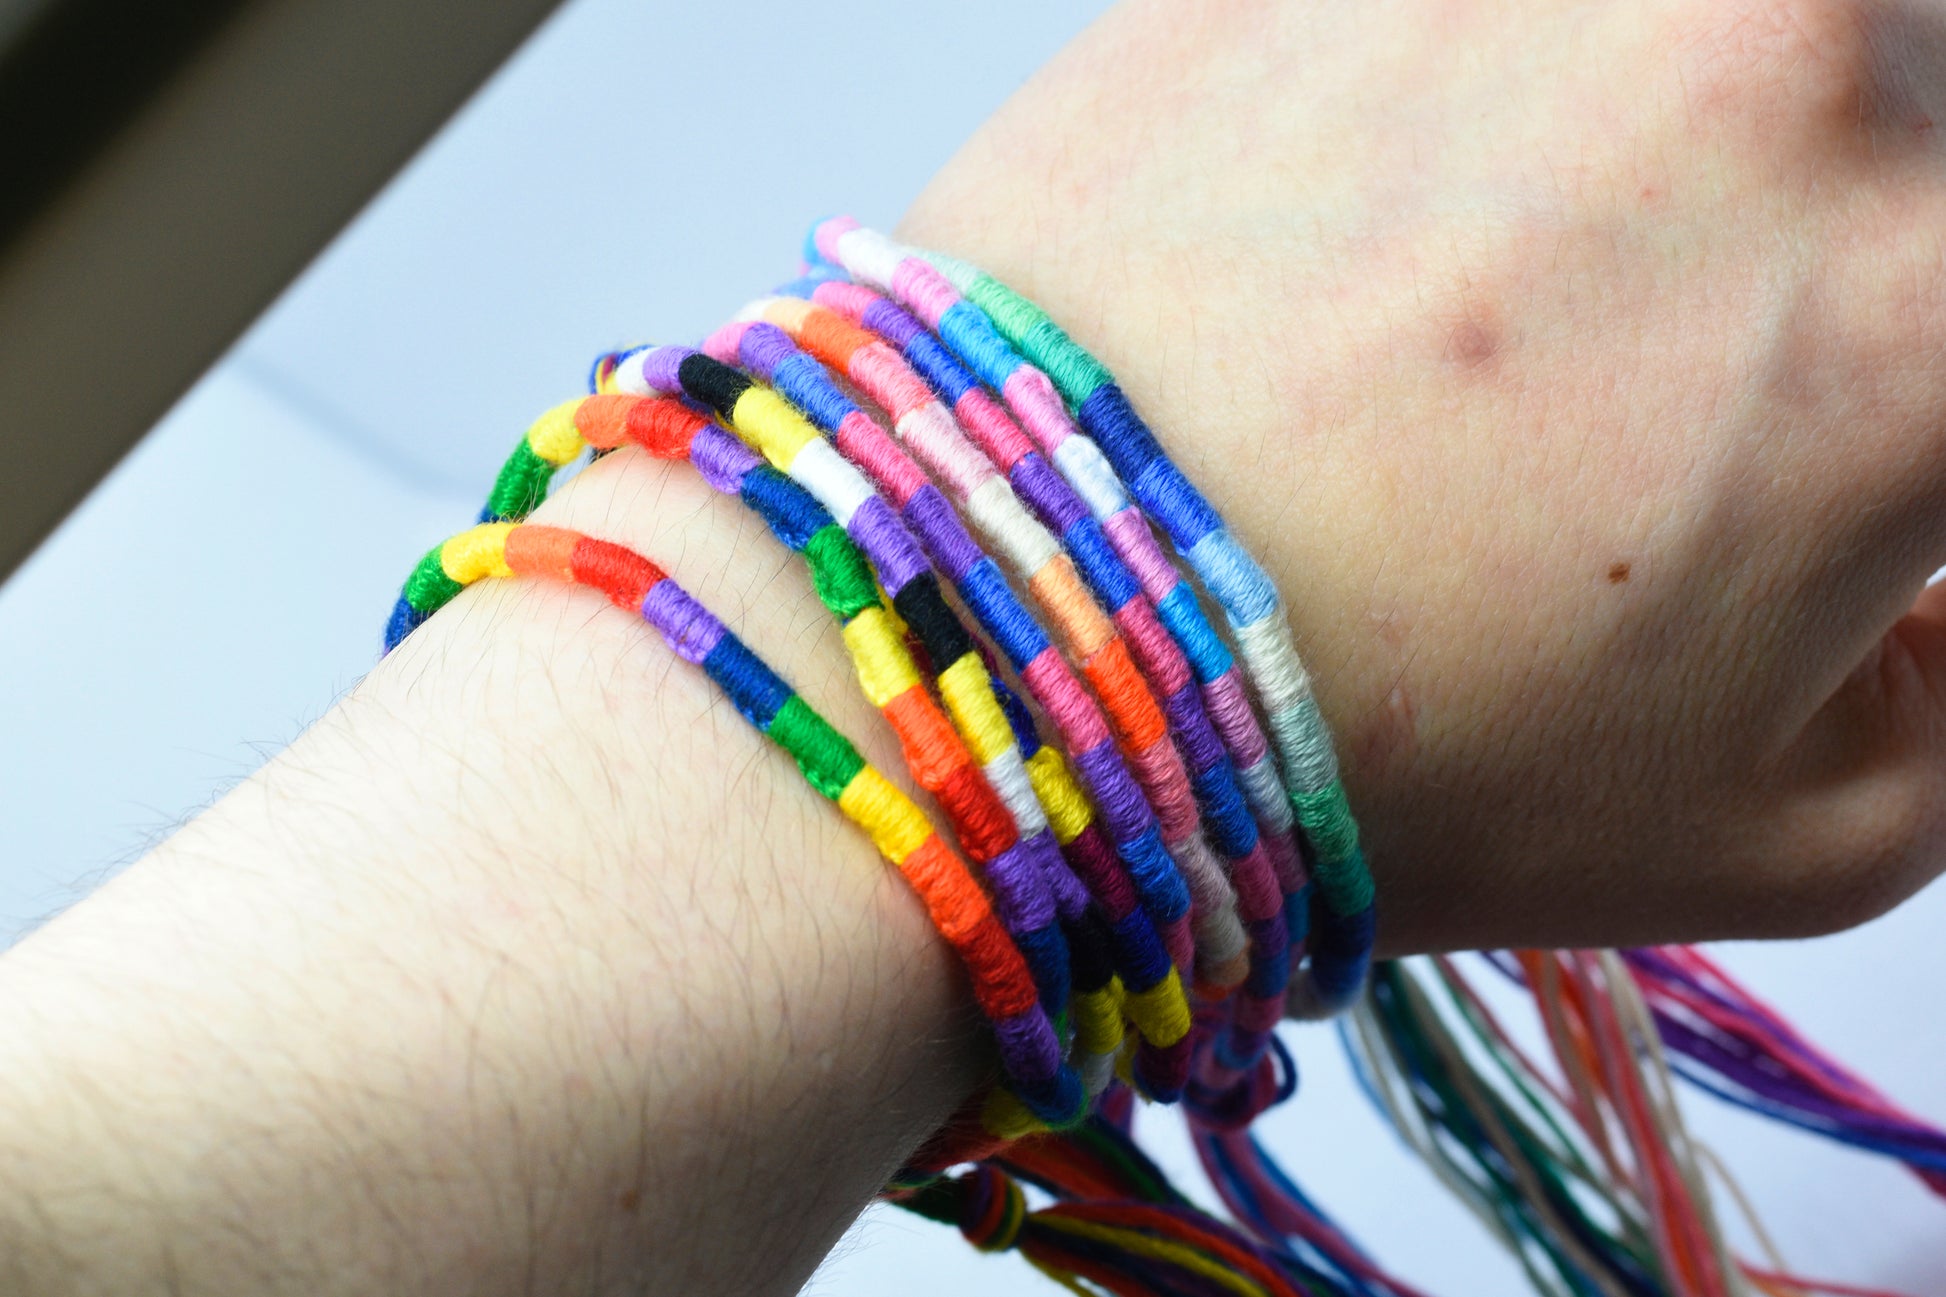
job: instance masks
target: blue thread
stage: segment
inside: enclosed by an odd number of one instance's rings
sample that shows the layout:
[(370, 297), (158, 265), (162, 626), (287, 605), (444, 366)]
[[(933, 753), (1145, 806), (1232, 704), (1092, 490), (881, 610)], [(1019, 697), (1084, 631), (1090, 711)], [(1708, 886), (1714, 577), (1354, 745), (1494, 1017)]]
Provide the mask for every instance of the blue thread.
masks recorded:
[(1158, 456), (1142, 466), (1137, 473), (1123, 475), (1129, 491), (1162, 526), (1179, 551), (1187, 551), (1208, 535), (1222, 528), (1222, 519), (1176, 466), (1165, 457)]
[(975, 565), (958, 584), (958, 593), (990, 635), (1016, 672), (1023, 670), (1049, 647), (1049, 641), (1037, 622), (1022, 606), (996, 565), (988, 558)]
[(1075, 411), (1077, 421), (1095, 440), (1123, 479), (1130, 482), (1149, 461), (1166, 456), (1153, 434), (1134, 411), (1117, 384), (1110, 382), (1099, 386)]
[(1157, 925), (1166, 927), (1187, 914), (1192, 903), (1187, 887), (1173, 859), (1164, 846), (1159, 826), (1152, 825), (1143, 834), (1117, 846), (1118, 853), (1126, 863), (1144, 905)]
[(769, 724), (792, 695), (792, 689), (732, 634), (726, 634), (702, 664), (707, 675), (719, 685), (744, 717), (761, 731), (767, 731)]
[(1218, 851), (1231, 859), (1241, 858), (1257, 845), (1258, 835), (1257, 825), (1244, 800), (1228, 762), (1224, 760), (1192, 776), (1192, 786), (1203, 811), (1203, 818)]
[(1078, 570), (1106, 609), (1118, 610), (1141, 593), (1139, 584), (1113, 549), (1100, 524), (1093, 517), (1084, 517), (1074, 523), (1061, 538)]
[(826, 526), (835, 525), (835, 520), (810, 492), (769, 464), (758, 464), (747, 472), (738, 490), (739, 498), (760, 515), (778, 538), (793, 551), (802, 551), (814, 534)]
[(1190, 585), (1180, 580), (1170, 593), (1156, 603), (1158, 618), (1178, 643), (1199, 681), (1207, 684), (1227, 674), (1234, 665), (1233, 657), (1204, 614)]
[(1142, 993), (1163, 982), (1173, 966), (1147, 911), (1137, 906), (1121, 919), (1108, 927), (1109, 941), (1125, 986), (1131, 993)]
[(1280, 603), (1275, 584), (1228, 531), (1213, 531), (1186, 552), (1187, 557), (1235, 627), (1252, 626), (1275, 613)]
[(1067, 944), (1058, 927), (1052, 924), (1040, 928), (1014, 934), (1016, 943), (1040, 991), (1041, 1002), (1050, 1015), (1057, 1015), (1064, 1010), (1070, 988), (1070, 975)]
[(414, 608), (408, 599), (402, 595), (395, 604), (386, 627), (384, 639), (384, 650), (389, 653), (408, 635), (425, 621), (429, 615)]
[(936, 332), (961, 361), (987, 384), (997, 390), (1003, 387), (1007, 378), (1021, 363), (1018, 355), (978, 308), (962, 298), (941, 315)]
[(835, 431), (846, 417), (859, 409), (828, 377), (822, 365), (799, 350), (781, 360), (773, 369), (773, 380), (780, 391), (806, 414), (815, 425), (827, 431)]
[(966, 392), (979, 386), (979, 380), (962, 365), (940, 341), (922, 328), (905, 347), (903, 353), (908, 362), (940, 396), (946, 405), (954, 407)]

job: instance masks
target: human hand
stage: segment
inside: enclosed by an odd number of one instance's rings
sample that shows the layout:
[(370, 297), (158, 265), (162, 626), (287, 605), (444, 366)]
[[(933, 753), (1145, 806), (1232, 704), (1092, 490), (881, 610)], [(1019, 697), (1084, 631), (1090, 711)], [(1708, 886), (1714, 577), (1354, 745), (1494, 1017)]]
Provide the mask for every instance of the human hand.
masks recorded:
[(909, 240), (967, 257), (1031, 296), (1117, 372), (1138, 408), (1279, 580), (1338, 746), (1380, 890), (1381, 942), (1389, 950), (1508, 945), (1610, 945), (1831, 930), (1875, 916), (1933, 876), (1946, 838), (1946, 591), (1920, 593), (1946, 556), (1945, 167), (1932, 126), (1946, 111), (1946, 9), (1856, 0), (1667, 0), (1641, 5), (1392, 3), (1139, 3), (1111, 14), (1030, 83), (932, 183), (900, 231)]

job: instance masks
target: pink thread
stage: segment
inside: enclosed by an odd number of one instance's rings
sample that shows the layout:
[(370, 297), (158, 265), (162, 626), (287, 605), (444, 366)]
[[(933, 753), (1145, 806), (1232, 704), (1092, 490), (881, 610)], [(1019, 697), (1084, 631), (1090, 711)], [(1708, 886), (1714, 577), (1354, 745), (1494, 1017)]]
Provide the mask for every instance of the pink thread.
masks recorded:
[(1173, 845), (1198, 836), (1198, 814), (1190, 784), (1178, 753), (1168, 738), (1164, 737), (1139, 752), (1124, 751), (1124, 756), (1139, 785), (1147, 794), (1155, 811), (1165, 842)]
[(840, 424), (833, 438), (840, 452), (868, 473), (897, 508), (902, 508), (928, 480), (909, 456), (903, 453), (880, 426), (861, 410), (853, 409)]
[(738, 368), (741, 364), (740, 348), (743, 336), (751, 326), (750, 322), (734, 321), (723, 326), (711, 334), (703, 343), (701, 349), (704, 353), (724, 364)]
[(838, 240), (844, 234), (861, 227), (859, 222), (848, 216), (834, 217), (821, 223), (814, 232), (814, 242), (821, 255), (834, 265), (839, 263)]
[(923, 406), (936, 403), (931, 390), (906, 363), (900, 355), (883, 342), (875, 342), (854, 351), (847, 365), (851, 378), (896, 420)]
[(1068, 752), (1077, 756), (1091, 751), (1110, 740), (1110, 734), (1101, 715), (1056, 648), (1050, 645), (1021, 671), (1021, 677), (1045, 707), (1060, 733)]
[(1256, 723), (1238, 665), (1233, 665), (1228, 671), (1202, 687), (1207, 712), (1229, 750), (1238, 769), (1250, 769), (1268, 755), (1268, 743), (1263, 731)]
[(1187, 661), (1146, 600), (1136, 596), (1113, 614), (1113, 620), (1134, 653), (1138, 666), (1150, 679), (1155, 692), (1165, 698), (1170, 697), (1191, 680), (1191, 673)]
[(905, 257), (894, 271), (893, 283), (889, 286), (894, 299), (907, 302), (916, 315), (930, 328), (937, 332), (941, 317), (961, 299), (957, 290), (933, 268), (917, 258)]
[(995, 476), (991, 464), (960, 436), (943, 406), (934, 402), (912, 413), (900, 422), (899, 433), (908, 446), (961, 497), (968, 495)]
[(1020, 423), (1046, 453), (1051, 455), (1075, 430), (1066, 410), (1065, 403), (1044, 372), (1028, 364), (1022, 364), (1007, 377), (1002, 393), (1008, 405), (1016, 414)]
[(1180, 579), (1175, 568), (1163, 553), (1146, 519), (1137, 508), (1130, 506), (1120, 510), (1103, 522), (1103, 528), (1114, 549), (1140, 582), (1144, 591), (1152, 601), (1159, 602), (1173, 590)]
[(1033, 443), (991, 397), (984, 390), (973, 388), (964, 393), (955, 406), (955, 414), (986, 455), (1004, 472), (1010, 473), (1020, 458), (1036, 449)]
[(1256, 922), (1274, 917), (1281, 913), (1283, 892), (1261, 835), (1259, 841), (1245, 856), (1233, 861), (1230, 872), (1232, 883), (1236, 890), (1240, 917), (1247, 922)]

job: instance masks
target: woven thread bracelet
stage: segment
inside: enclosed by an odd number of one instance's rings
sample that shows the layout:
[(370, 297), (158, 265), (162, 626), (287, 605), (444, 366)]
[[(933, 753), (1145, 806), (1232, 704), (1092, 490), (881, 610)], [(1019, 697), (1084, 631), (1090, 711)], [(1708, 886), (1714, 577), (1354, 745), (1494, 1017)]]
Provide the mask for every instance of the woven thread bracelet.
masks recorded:
[[(1946, 1196), (1946, 1134), (1910, 1116), (1812, 1047), (1699, 954), (1677, 947), (1627, 952), (1515, 952), (1489, 961), (1535, 997), (1558, 1077), (1513, 1044), (1452, 960), (1382, 965), (1362, 999), (1373, 939), (1372, 892), (1330, 744), (1271, 582), (1167, 457), (1107, 371), (1026, 300), (980, 272), (837, 220), (815, 229), (806, 276), (748, 307), (700, 348), (640, 348), (599, 357), (586, 395), (536, 419), (497, 477), (480, 524), (433, 549), (412, 572), (386, 630), (388, 650), (467, 585), (486, 578), (542, 578), (590, 587), (648, 623), (711, 679), (898, 868), (967, 969), (998, 1048), (1000, 1081), (969, 1097), (881, 1193), (992, 1251), (1014, 1250), (1071, 1292), (1242, 1297), (1423, 1297), (1360, 1251), (1271, 1158), (1251, 1124), (1297, 1088), (1296, 1068), (1271, 1031), (1281, 1010), (1320, 1016), (1357, 1000), (1344, 1036), (1367, 1092), (1403, 1138), (1510, 1248), (1543, 1293), (1718, 1297), (1876, 1292), (1739, 1261), (1721, 1235), (1700, 1150), (1675, 1114), (1666, 1050), (1683, 1076), (1753, 1110), (1897, 1160)], [(859, 685), (897, 734), (914, 783), (936, 799), (944, 830), (652, 561), (610, 542), (526, 522), (563, 466), (626, 446), (694, 466), (715, 490), (737, 497), (807, 566), (820, 600), (840, 625)], [(1233, 1221), (1196, 1208), (1138, 1149), (1129, 1130), (1135, 1095), (1182, 1104), (1194, 1148)], [(1178, 556), (1222, 610), (1236, 653), (1214, 629)]]
[[(1216, 844), (1228, 859), (1251, 941), (1251, 968), (1221, 1052), (1233, 1067), (1249, 1067), (1283, 1013), (1294, 932), (1303, 932), (1304, 880), (1288, 802), (1283, 796), (1264, 741), (1226, 652), (1202, 622), (1212, 677), (1223, 683), (1209, 697), (1224, 709), (1220, 740), (1180, 645), (1162, 626), (1135, 579), (1068, 483), (1053, 472), (1006, 415), (985, 400), (984, 391), (906, 314), (869, 291), (848, 285), (859, 318), (879, 312), (935, 375), (931, 387), (886, 340), (823, 308), (788, 299), (762, 301), (743, 313), (777, 324), (889, 412), (895, 433), (921, 455), (935, 476), (951, 484), (970, 518), (1037, 591), (1052, 585), (1055, 598), (1042, 598), (1056, 619), (1082, 621), (1081, 640), (1102, 636), (1085, 623), (1089, 613), (1112, 607), (1112, 624), (1122, 630), (1146, 679), (1166, 698), (1170, 726), (1194, 771), (1195, 791)], [(1236, 770), (1255, 766), (1269, 771), (1268, 812), (1246, 809)], [(962, 427), (959, 417), (932, 394), (944, 386), (972, 425), (983, 430), (984, 451)], [(1074, 592), (1067, 578), (1078, 568), (1101, 603), (1093, 609)], [(787, 356), (778, 367), (786, 374), (804, 368)], [(739, 345), (752, 350), (748, 333)]]
[(1068, 1122), (1078, 1117), (1079, 1081), (1060, 1063), (1060, 1047), (1025, 960), (967, 865), (909, 798), (863, 759), (857, 749), (658, 565), (629, 549), (561, 528), (499, 521), (480, 524), (434, 549), (439, 579), (422, 563), (405, 598), (421, 621), (466, 586), (489, 577), (542, 577), (592, 588), (649, 623), (681, 658), (703, 668), (745, 719), (794, 758), (807, 783), (859, 825), (920, 896), (935, 926), (959, 955), (971, 976), (975, 997), (995, 1033), (1010, 1088), (1037, 1117), (1047, 1108)]
[(817, 226), (810, 250), (914, 310), (969, 367), (1002, 396), (1022, 425), (1083, 495), (1111, 518), (1124, 491), (1135, 499), (1195, 570), (1225, 615), (1276, 742), (1295, 815), (1312, 849), (1311, 869), (1321, 900), (1305, 995), (1295, 1007), (1306, 1012), (1331, 1012), (1355, 997), (1368, 972), (1374, 927), (1373, 891), (1338, 772), (1331, 740), (1292, 640), (1276, 586), (1227, 529), (1219, 513), (1168, 458), (1106, 369), (1034, 305), (981, 272), (951, 259), (912, 252), (844, 217)]
[[(1020, 1022), (999, 1040), (1019, 1111), (984, 1104), (981, 1124), (1002, 1137), (1072, 1122), (1109, 1081), (1125, 1012), (1136, 1029), (1127, 1075), (1151, 1097), (1171, 1101), (1189, 1087), (1201, 1110), (1251, 1114), (1266, 1090), (1259, 1061), (1289, 981), (1294, 946), (1307, 928), (1303, 859), (1284, 800), (1265, 796), (1277, 774), (1228, 654), (1102, 459), (1078, 432), (1058, 441), (1018, 393), (1028, 366), (996, 339), (980, 363), (1019, 425), (959, 365), (966, 339), (927, 339), (892, 302), (852, 297), (853, 320), (817, 304), (771, 298), (710, 338), (704, 352), (664, 346), (614, 354), (597, 362), (594, 396), (559, 406), (534, 424), (496, 480), (483, 516), (493, 526), (524, 518), (545, 495), (554, 473), (584, 452), (635, 444), (662, 458), (694, 462), (713, 487), (742, 499), (809, 565), (820, 597), (840, 623), (863, 690), (897, 732), (916, 781), (935, 796), (982, 877), (1067, 1059), (1050, 1068), (1042, 1040)], [(429, 553), (408, 583), (387, 632), (393, 645), (458, 589), (449, 559), (478, 538)], [(1080, 787), (994, 669), (990, 651), (941, 597), (953, 590), (1074, 752)], [(1078, 677), (954, 510), (957, 500), (1050, 617), (1081, 671)], [(1205, 1001), (1192, 1039), (1178, 975), (1193, 967)], [(835, 374), (886, 411), (884, 424), (845, 392)], [(1088, 844), (1098, 815), (1113, 854)], [(864, 324), (904, 331), (898, 349)], [(1021, 431), (1039, 421), (1046, 459)], [(909, 628), (924, 653), (915, 662), (902, 641)], [(710, 421), (709, 410), (769, 464)]]

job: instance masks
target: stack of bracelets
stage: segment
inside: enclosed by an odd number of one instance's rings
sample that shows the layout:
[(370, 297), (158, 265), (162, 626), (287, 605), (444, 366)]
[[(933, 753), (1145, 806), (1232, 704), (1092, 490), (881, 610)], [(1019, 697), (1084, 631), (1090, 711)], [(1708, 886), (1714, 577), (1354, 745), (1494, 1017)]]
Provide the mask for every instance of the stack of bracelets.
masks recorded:
[[(1249, 1129), (1298, 1079), (1273, 1030), (1281, 1018), (1337, 1015), (1361, 1077), (1384, 1115), (1514, 1253), (1540, 1292), (1569, 1294), (1865, 1293), (1730, 1256), (1702, 1168), (1708, 1156), (1683, 1129), (1668, 1091), (1677, 1074), (1744, 1106), (1902, 1162), (1946, 1194), (1946, 1138), (1822, 1055), (1695, 951), (1519, 952), (1486, 961), (1535, 997), (1557, 1066), (1550, 1074), (1512, 1043), (1456, 960), (1373, 965), (1374, 895), (1330, 741), (1272, 582), (1174, 463), (1106, 369), (1031, 303), (986, 274), (839, 219), (814, 229), (805, 275), (693, 347), (641, 347), (600, 357), (589, 394), (542, 414), (500, 471), (479, 524), (429, 552), (409, 577), (386, 632), (387, 651), (469, 584), (489, 576), (548, 578), (596, 588), (702, 670), (906, 878), (965, 967), (998, 1049), (1001, 1076), (920, 1149), (883, 1195), (994, 1250), (1015, 1249), (1071, 1292), (1408, 1297), (1420, 1291), (1369, 1261), (1268, 1155)], [(912, 778), (938, 805), (943, 828), (653, 560), (604, 540), (526, 521), (561, 467), (626, 445), (692, 464), (714, 489), (739, 498), (808, 566), (818, 597), (839, 624), (862, 691), (897, 733)], [(1181, 1106), (1227, 1221), (1180, 1194), (1131, 1139), (1136, 1097)]]

